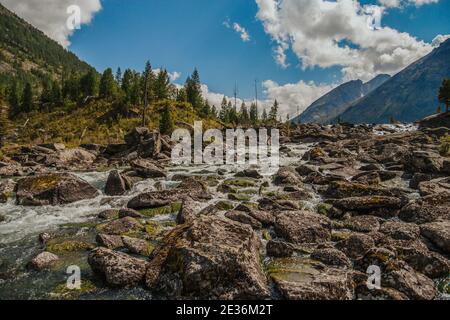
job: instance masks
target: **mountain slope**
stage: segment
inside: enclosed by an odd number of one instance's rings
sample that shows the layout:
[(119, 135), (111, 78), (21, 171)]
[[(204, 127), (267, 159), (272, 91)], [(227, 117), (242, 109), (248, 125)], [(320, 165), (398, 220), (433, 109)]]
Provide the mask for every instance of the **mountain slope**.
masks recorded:
[(392, 119), (403, 122), (414, 122), (435, 113), (439, 104), (437, 96), (439, 88), (444, 78), (450, 78), (450, 38), (429, 54), (411, 65), (405, 69), (363, 98), (353, 104), (339, 117), (341, 121), (352, 123), (387, 123)]
[(303, 123), (328, 123), (346, 110), (351, 103), (359, 99), (372, 91), (390, 78), (390, 75), (380, 75), (365, 84), (360, 80), (356, 80), (345, 83), (337, 87), (316, 101), (310, 106), (298, 117), (293, 120), (294, 123), (300, 122)]
[(0, 83), (7, 84), (11, 77), (15, 76), (29, 80), (38, 80), (47, 77), (54, 78), (61, 75), (63, 69), (81, 72), (85, 72), (93, 67), (82, 61), (74, 54), (66, 50), (55, 41), (49, 38), (43, 33), (10, 11), (0, 4)]

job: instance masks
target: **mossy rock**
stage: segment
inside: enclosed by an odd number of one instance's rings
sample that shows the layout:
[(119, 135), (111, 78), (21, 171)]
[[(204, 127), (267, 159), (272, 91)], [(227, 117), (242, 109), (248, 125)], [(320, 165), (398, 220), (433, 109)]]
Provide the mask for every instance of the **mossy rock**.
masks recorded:
[(350, 232), (338, 231), (332, 230), (331, 236), (331, 240), (335, 242), (337, 242), (348, 239), (352, 233)]
[(250, 201), (251, 197), (251, 196), (243, 194), (239, 194), (238, 192), (237, 194), (231, 193), (233, 194), (228, 194), (228, 199), (234, 201)]
[(329, 213), (333, 206), (330, 204), (325, 203), (321, 203), (319, 204), (318, 204), (316, 209), (317, 211), (317, 213), (327, 216), (329, 215)]
[(170, 228), (176, 227), (177, 225), (176, 221), (170, 220), (162, 222), (161, 221), (161, 226), (165, 227)]
[(222, 211), (226, 211), (234, 209), (235, 205), (231, 202), (227, 201), (219, 201), (219, 202), (215, 204), (215, 206), (218, 210)]
[(80, 289), (69, 289), (65, 283), (58, 285), (50, 294), (51, 299), (67, 300), (78, 300), (82, 296), (86, 294), (92, 294), (99, 290), (93, 283), (88, 280), (81, 280), (81, 285)]
[(150, 218), (161, 215), (176, 214), (181, 210), (182, 203), (181, 202), (177, 202), (166, 206), (156, 208), (152, 208), (139, 210), (139, 214), (140, 213), (144, 216)]
[(27, 182), (23, 185), (27, 190), (34, 191), (46, 190), (57, 186), (62, 180), (62, 176), (58, 174), (46, 174), (48, 175), (36, 176), (31, 179), (23, 180)]
[(148, 221), (146, 225), (145, 226), (145, 230), (148, 236), (152, 237), (150, 238), (155, 238), (160, 234), (161, 230), (162, 229), (160, 224), (158, 222), (154, 221)]
[(262, 231), (262, 238), (267, 241), (273, 240), (272, 239), (272, 237), (269, 230), (265, 229), (263, 230)]
[(324, 267), (322, 263), (311, 259), (296, 257), (291, 258), (278, 258), (274, 259), (268, 264), (267, 268), (267, 272), (270, 277), (274, 279), (296, 282), (304, 282), (312, 279), (315, 275), (320, 274)]
[(223, 181), (223, 185), (230, 186), (245, 188), (254, 187), (257, 185), (257, 181), (255, 179), (247, 178), (233, 178)]
[(69, 240), (63, 241), (56, 239), (57, 240), (52, 240), (47, 243), (46, 250), (52, 253), (58, 254), (67, 252), (88, 251), (89, 251), (95, 248), (93, 244), (82, 241), (74, 240)]

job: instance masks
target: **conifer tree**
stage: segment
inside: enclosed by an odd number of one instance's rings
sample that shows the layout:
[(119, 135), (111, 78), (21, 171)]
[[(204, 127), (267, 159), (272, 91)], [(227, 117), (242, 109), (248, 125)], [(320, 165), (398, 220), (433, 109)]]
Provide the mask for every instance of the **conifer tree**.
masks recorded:
[(159, 72), (156, 78), (154, 85), (154, 90), (155, 100), (158, 101), (162, 100), (167, 99), (169, 98), (170, 90), (170, 79), (167, 70), (164, 69)]
[(255, 103), (252, 103), (250, 109), (250, 116), (249, 114), (251, 124), (255, 126), (257, 125), (259, 119), (257, 107)]
[(240, 123), (244, 125), (248, 125), (250, 121), (250, 117), (245, 102), (243, 102), (241, 106), (240, 117)]
[(26, 113), (30, 112), (34, 109), (33, 98), (33, 91), (32, 86), (30, 82), (27, 82), (25, 86), (23, 91), (22, 98), (21, 111)]
[(18, 82), (14, 80), (12, 83), (11, 87), (9, 89), (9, 93), (8, 100), (10, 108), (10, 113), (12, 114), (16, 114), (20, 112), (20, 97), (19, 93)]
[(267, 112), (265, 108), (264, 108), (262, 116), (262, 120), (263, 124), (267, 124), (268, 118)]
[(120, 87), (122, 83), (122, 72), (120, 67), (118, 67), (116, 71), (115, 78), (116, 83), (118, 87)]
[(97, 75), (96, 71), (92, 69), (92, 70), (88, 71), (80, 80), (80, 85), (81, 93), (83, 97), (84, 98), (92, 96), (97, 96), (99, 88), (98, 78)]
[(108, 99), (112, 99), (114, 96), (116, 92), (116, 85), (112, 70), (111, 68), (108, 68), (103, 72), (102, 76), (100, 80), (99, 91), (100, 97)]
[(187, 98), (187, 102), (189, 102), (197, 112), (201, 112), (201, 110), (203, 106), (203, 99), (201, 90), (201, 86), (200, 77), (197, 69), (195, 69), (193, 73), (190, 77), (187, 78), (185, 85), (186, 94)]
[(166, 103), (163, 109), (163, 111), (161, 117), (160, 126), (160, 130), (161, 134), (169, 135), (173, 132), (174, 128), (174, 123), (171, 115), (169, 103)]
[(277, 122), (278, 115), (278, 111), (279, 105), (277, 101), (278, 100), (275, 100), (273, 105), (270, 110), (268, 117), (269, 117), (269, 121), (273, 122), (271, 123)]
[(0, 148), (4, 146), (5, 141), (7, 134), (9, 126), (9, 121), (6, 112), (6, 110), (4, 110), (2, 105), (2, 101), (0, 99)]

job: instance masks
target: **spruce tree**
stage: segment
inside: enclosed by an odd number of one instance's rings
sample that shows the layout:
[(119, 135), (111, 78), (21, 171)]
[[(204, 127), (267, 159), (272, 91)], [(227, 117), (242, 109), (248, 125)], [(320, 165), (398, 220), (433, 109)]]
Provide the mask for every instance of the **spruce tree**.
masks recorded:
[(156, 78), (154, 85), (154, 90), (155, 100), (157, 101), (164, 100), (169, 98), (170, 90), (170, 79), (167, 70), (164, 69), (159, 72)]
[(83, 97), (84, 98), (92, 96), (97, 96), (99, 88), (99, 86), (97, 74), (95, 70), (92, 69), (86, 73), (80, 80), (80, 85), (81, 93)]
[(123, 77), (121, 81), (121, 88), (125, 95), (125, 98), (126, 102), (131, 102), (131, 96), (133, 83), (133, 79), (134, 75), (131, 69), (126, 69), (124, 73)]
[(8, 100), (10, 108), (10, 113), (12, 114), (16, 114), (20, 112), (20, 97), (19, 93), (18, 82), (14, 80), (9, 90)]
[(278, 115), (278, 111), (279, 105), (277, 101), (278, 100), (275, 100), (273, 105), (271, 109), (270, 108), (269, 117), (269, 121), (271, 121), (273, 123), (277, 122)]
[(201, 112), (201, 110), (203, 106), (203, 99), (201, 89), (201, 85), (199, 73), (197, 69), (195, 69), (193, 73), (190, 77), (187, 78), (185, 85), (186, 94), (187, 98), (187, 102), (189, 102), (197, 112)]
[(255, 103), (252, 103), (250, 109), (250, 116), (249, 114), (251, 124), (255, 126), (258, 124), (259, 119), (257, 107)]
[(244, 125), (248, 125), (250, 121), (250, 117), (245, 103), (244, 101), (241, 106), (240, 119), (240, 123)]
[(99, 93), (102, 98), (111, 99), (113, 98), (116, 92), (116, 85), (112, 70), (111, 68), (107, 68), (103, 73), (101, 78), (100, 81), (99, 89)]
[(163, 109), (162, 116), (161, 114), (160, 129), (160, 133), (162, 134), (169, 135), (173, 132), (174, 128), (174, 123), (171, 114), (170, 110), (170, 106), (167, 102)]
[(21, 111), (26, 113), (30, 112), (34, 109), (33, 100), (33, 91), (32, 86), (30, 82), (27, 82), (25, 86), (23, 91), (22, 98)]
[(120, 87), (122, 83), (122, 72), (120, 67), (118, 67), (116, 71), (115, 78), (116, 83), (118, 87)]
[(262, 118), (262, 122), (265, 124), (267, 124), (268, 118), (267, 112), (265, 108), (263, 111)]

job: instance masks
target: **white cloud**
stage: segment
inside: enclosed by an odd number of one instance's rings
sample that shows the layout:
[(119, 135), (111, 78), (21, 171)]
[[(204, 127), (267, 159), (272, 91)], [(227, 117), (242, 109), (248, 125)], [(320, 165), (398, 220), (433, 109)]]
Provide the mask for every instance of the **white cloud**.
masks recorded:
[(379, 0), (380, 4), (386, 7), (394, 7), (398, 8), (399, 7), (403, 7), (409, 5), (414, 5), (418, 7), (427, 4), (439, 3), (439, 0)]
[(231, 29), (232, 29), (237, 33), (238, 33), (240, 37), (243, 42), (247, 42), (251, 40), (251, 38), (249, 32), (237, 22), (231, 23), (229, 19), (227, 19), (223, 24), (226, 28)]
[(282, 117), (283, 121), (288, 114), (291, 118), (301, 113), (313, 102), (325, 94), (333, 89), (337, 85), (317, 85), (312, 82), (299, 81), (299, 83), (280, 85), (270, 79), (263, 82), (264, 91), (267, 97), (265, 104), (268, 109), (276, 98), (279, 103), (279, 113)]
[(70, 44), (69, 39), (74, 31), (69, 29), (66, 22), (69, 17), (67, 12), (67, 8), (72, 5), (76, 5), (80, 7), (81, 11), (81, 24), (87, 24), (91, 22), (94, 16), (102, 7), (100, 0), (21, 0), (0, 0), (3, 5), (34, 26), (45, 33), (48, 36), (67, 48)]
[(444, 35), (438, 34), (432, 41), (432, 46), (435, 47), (439, 47), (439, 45), (448, 39), (450, 39), (450, 34), (448, 35)]
[[(368, 26), (372, 17), (368, 10), (373, 10), (375, 6), (363, 6), (356, 0), (339, 0), (335, 1), (317, 0), (256, 0), (258, 7), (257, 18), (263, 23), (265, 30), (277, 44), (276, 55), (276, 60), (281, 66), (286, 67), (285, 51), (291, 48), (301, 62), (303, 68), (318, 66), (324, 68), (335, 66), (340, 66), (345, 80), (355, 79), (368, 80), (381, 73), (394, 74), (432, 50), (431, 44), (420, 41), (407, 33), (398, 31), (386, 26), (376, 30)], [(380, 12), (384, 11), (382, 7), (378, 7)]]
[[(173, 82), (180, 78), (181, 74), (180, 72), (175, 71), (173, 72), (168, 72), (168, 75), (171, 82)], [(155, 68), (157, 69), (153, 69), (153, 72), (156, 76), (157, 75), (159, 74), (161, 70), (160, 68)]]

